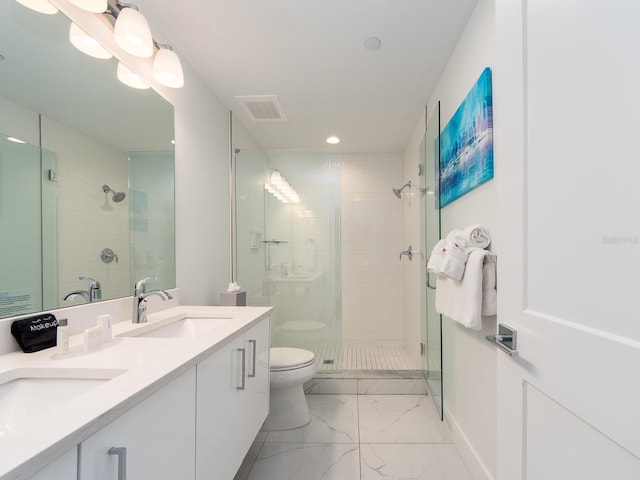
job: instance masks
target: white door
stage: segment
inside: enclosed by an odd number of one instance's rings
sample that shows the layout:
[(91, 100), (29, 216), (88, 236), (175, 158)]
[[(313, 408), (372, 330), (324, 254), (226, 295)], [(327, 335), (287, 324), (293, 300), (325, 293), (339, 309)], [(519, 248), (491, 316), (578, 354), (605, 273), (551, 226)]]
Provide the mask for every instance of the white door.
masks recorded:
[(498, 275), (499, 321), (517, 329), (517, 356), (498, 352), (498, 480), (543, 480), (640, 479), (640, 2), (636, 0), (496, 0), (496, 62), (494, 70), (494, 107), (497, 181), (500, 215)]

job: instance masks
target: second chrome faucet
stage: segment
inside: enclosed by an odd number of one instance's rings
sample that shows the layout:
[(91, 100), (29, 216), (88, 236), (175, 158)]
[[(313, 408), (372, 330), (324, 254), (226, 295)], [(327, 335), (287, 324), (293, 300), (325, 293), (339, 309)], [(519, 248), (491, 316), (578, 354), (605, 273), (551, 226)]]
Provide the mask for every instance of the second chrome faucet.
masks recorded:
[(154, 290), (147, 292), (146, 289), (146, 282), (150, 280), (157, 280), (158, 276), (154, 276), (150, 277), (146, 277), (140, 280), (135, 283), (133, 300), (132, 323), (136, 324), (139, 323), (147, 323), (147, 315), (146, 311), (147, 307), (146, 298), (152, 295), (156, 295), (161, 297), (163, 301), (170, 300), (173, 298), (171, 294), (164, 290)]

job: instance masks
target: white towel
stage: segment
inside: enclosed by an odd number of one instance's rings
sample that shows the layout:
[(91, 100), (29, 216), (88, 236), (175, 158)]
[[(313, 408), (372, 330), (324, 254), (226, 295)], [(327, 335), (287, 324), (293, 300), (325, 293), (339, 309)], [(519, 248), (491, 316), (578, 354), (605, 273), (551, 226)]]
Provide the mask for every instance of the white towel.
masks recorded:
[(491, 237), (487, 228), (481, 225), (473, 225), (464, 229), (463, 236), (467, 242), (467, 246), (477, 247), (486, 249), (489, 245), (491, 241)]
[(446, 240), (441, 238), (437, 243), (432, 250), (427, 263), (427, 271), (434, 273), (441, 273), (441, 265), (444, 259)]
[(497, 302), (496, 267), (495, 261), (485, 261), (483, 265), (482, 305), (482, 315), (484, 316), (497, 315)]
[(465, 271), (465, 266), (468, 257), (468, 253), (465, 249), (466, 241), (461, 230), (454, 230), (447, 235), (444, 250), (444, 257), (440, 265), (440, 272), (445, 275), (455, 280), (461, 280)]
[[(489, 252), (483, 249), (473, 249), (469, 254), (464, 275), (461, 281), (455, 280), (442, 275), (438, 275), (437, 282), (435, 306), (436, 311), (446, 316), (470, 329), (481, 330), (482, 326), (482, 314), (486, 311), (488, 315), (494, 308), (496, 295), (495, 290), (495, 263), (488, 263), (488, 277), (485, 283), (484, 276), (484, 261)], [(493, 268), (493, 281), (491, 278), (491, 268)], [(486, 282), (487, 292), (483, 291)], [(487, 308), (482, 308), (485, 302)], [(493, 282), (493, 287), (489, 286)]]

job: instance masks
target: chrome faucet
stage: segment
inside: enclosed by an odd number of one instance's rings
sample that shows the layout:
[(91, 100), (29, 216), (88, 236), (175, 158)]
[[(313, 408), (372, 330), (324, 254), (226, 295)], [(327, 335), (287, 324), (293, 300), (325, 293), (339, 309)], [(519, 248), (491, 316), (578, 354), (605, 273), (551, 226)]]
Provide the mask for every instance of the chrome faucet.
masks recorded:
[(149, 280), (158, 280), (157, 275), (152, 277), (146, 277), (140, 280), (135, 283), (133, 300), (132, 323), (136, 324), (139, 323), (147, 323), (147, 312), (146, 314), (147, 307), (146, 298), (152, 295), (156, 295), (161, 297), (163, 301), (169, 300), (173, 298), (171, 294), (164, 290), (154, 290), (147, 292), (146, 289), (146, 282)]
[(88, 290), (75, 290), (65, 295), (63, 299), (65, 301), (72, 299), (76, 296), (80, 296), (90, 303), (96, 300), (100, 300), (102, 298), (101, 289), (101, 284), (93, 278), (89, 277), (81, 276), (78, 280), (87, 280), (89, 284)]

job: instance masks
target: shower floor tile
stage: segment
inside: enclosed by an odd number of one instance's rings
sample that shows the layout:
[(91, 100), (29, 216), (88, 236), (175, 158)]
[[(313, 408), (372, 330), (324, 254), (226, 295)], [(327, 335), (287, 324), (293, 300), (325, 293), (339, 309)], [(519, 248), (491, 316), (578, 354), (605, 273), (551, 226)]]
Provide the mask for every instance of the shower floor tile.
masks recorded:
[(375, 370), (379, 371), (390, 370), (417, 370), (418, 366), (414, 364), (405, 348), (401, 347), (300, 347), (311, 351), (315, 354), (317, 368), (319, 373), (326, 372), (350, 370)]

